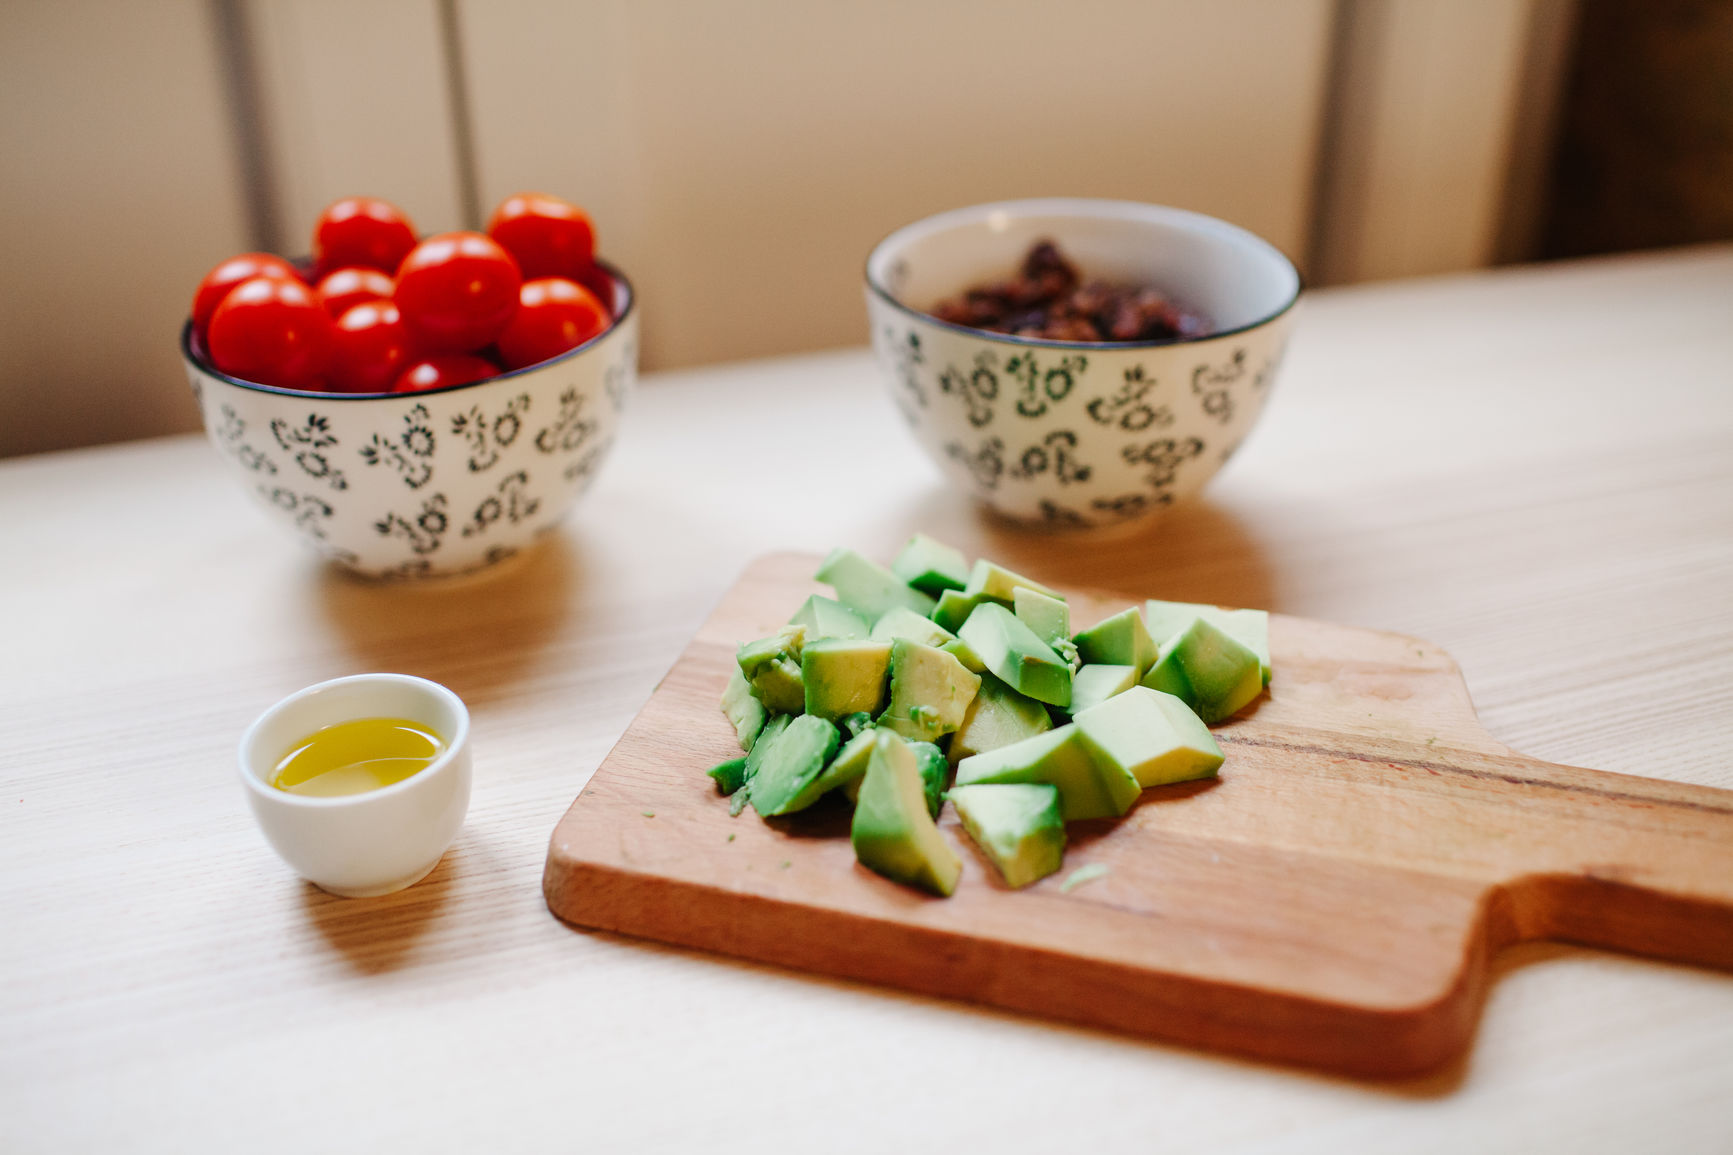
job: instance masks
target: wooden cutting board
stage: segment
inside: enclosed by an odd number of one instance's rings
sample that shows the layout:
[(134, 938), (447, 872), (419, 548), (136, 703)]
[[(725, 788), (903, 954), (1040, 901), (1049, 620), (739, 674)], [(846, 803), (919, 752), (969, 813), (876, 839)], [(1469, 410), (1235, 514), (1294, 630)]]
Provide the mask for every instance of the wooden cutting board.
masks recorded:
[[(1071, 824), (1063, 871), (1023, 891), (1007, 890), (946, 809), (940, 823), (965, 862), (953, 897), (931, 898), (878, 877), (855, 863), (841, 804), (766, 823), (749, 810), (735, 819), (703, 770), (739, 751), (717, 704), (739, 642), (774, 632), (812, 592), (817, 557), (778, 554), (755, 562), (710, 618), (553, 832), (543, 884), (551, 911), (575, 924), (1143, 1035), (1364, 1075), (1419, 1073), (1459, 1055), (1473, 1035), (1493, 951), (1518, 940), (1548, 938), (1733, 969), (1733, 792), (1551, 765), (1509, 751), (1480, 728), (1456, 663), (1434, 645), (1407, 637), (1272, 615), (1273, 685), (1252, 709), (1215, 730), (1227, 757), (1218, 781), (1149, 789), (1125, 818)], [(1086, 625), (1130, 603), (1073, 595), (1073, 625)], [(1062, 882), (1079, 867), (1098, 864), (1108, 872), (1066, 892)]]

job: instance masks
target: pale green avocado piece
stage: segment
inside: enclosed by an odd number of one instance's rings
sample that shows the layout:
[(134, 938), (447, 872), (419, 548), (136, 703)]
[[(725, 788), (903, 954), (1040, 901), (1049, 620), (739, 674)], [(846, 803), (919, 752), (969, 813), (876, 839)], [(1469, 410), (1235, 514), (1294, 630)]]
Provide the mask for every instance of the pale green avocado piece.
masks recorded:
[(865, 772), (876, 736), (869, 730), (858, 733), (843, 744), (823, 770), (788, 803), (787, 812), (791, 813), (808, 808), (833, 789), (852, 787), (858, 792), (858, 782)]
[(1262, 684), (1269, 685), (1272, 673), (1268, 636), (1269, 612), (1255, 609), (1226, 609), (1215, 605), (1148, 600), (1145, 607), (1149, 631), (1158, 647), (1180, 633), (1195, 619), (1200, 617), (1256, 653), (1260, 661)]
[(896, 733), (879, 728), (859, 793), (851, 827), (851, 841), (860, 864), (892, 880), (947, 896), (954, 891), (963, 865), (944, 838), (928, 810), (917, 756)]
[(732, 795), (746, 783), (745, 767), (747, 758), (742, 757), (723, 761), (706, 772), (716, 782), (719, 792), (724, 796)]
[(1009, 610), (993, 602), (985, 602), (975, 608), (958, 635), (975, 650), (990, 671), (1019, 692), (1039, 701), (1063, 708), (1070, 705), (1072, 670), (1068, 661), (1057, 654)]
[(948, 631), (958, 631), (976, 607), (984, 601), (993, 600), (980, 596), (966, 595), (954, 590), (946, 590), (940, 597), (930, 617), (933, 622)]
[(875, 713), (884, 708), (892, 646), (887, 641), (824, 639), (807, 643), (803, 648), (801, 667), (805, 713), (833, 720), (858, 712)]
[(962, 590), (966, 584), (969, 574), (968, 561), (959, 550), (917, 533), (908, 542), (890, 567), (892, 574), (910, 586), (937, 597), (947, 590)]
[(944, 752), (934, 743), (923, 741), (912, 741), (907, 744), (915, 754), (922, 778), (928, 812), (936, 820), (942, 806), (950, 775), (950, 765)]
[(1021, 587), (1062, 601), (1064, 596), (1051, 588), (985, 559), (979, 559), (973, 567), (963, 591), (965, 596), (975, 596), (989, 598), (1009, 604), (1013, 602), (1016, 588)]
[(982, 676), (982, 683), (961, 724), (949, 742), (948, 759), (954, 765), (965, 757), (1011, 744), (1052, 729), (1053, 721), (1045, 705), (1016, 691), (994, 675), (989, 673)]
[(1204, 723), (1177, 697), (1138, 685), (1104, 702), (1077, 713), (1074, 724), (1102, 759), (1126, 770), (1144, 788), (1215, 776), (1223, 760), (1222, 751)]
[(802, 715), (795, 718), (774, 741), (746, 785), (752, 805), (760, 815), (767, 817), (790, 813), (790, 806), (813, 780), (818, 777), (836, 752), (840, 743), (840, 734), (831, 722), (811, 715)]
[(752, 692), (751, 685), (737, 665), (730, 675), (721, 700), (722, 711), (735, 728), (739, 745), (743, 751), (750, 751), (767, 718), (765, 707)]
[(856, 611), (832, 599), (815, 594), (810, 596), (790, 620), (790, 624), (796, 624), (805, 626), (805, 638), (809, 641), (827, 638), (842, 639), (867, 639), (870, 632), (870, 623)]
[(747, 757), (744, 769), (744, 777), (748, 783), (756, 774), (773, 743), (791, 723), (795, 715), (787, 714), (774, 714), (769, 717)]
[(889, 704), (875, 725), (889, 728), (910, 740), (931, 741), (958, 728), (979, 687), (980, 677), (966, 669), (953, 655), (920, 643), (900, 639), (892, 643)]
[(1202, 618), (1194, 618), (1186, 629), (1162, 645), (1157, 661), (1141, 680), (1141, 685), (1177, 696), (1207, 724), (1227, 718), (1255, 699), (1263, 687), (1258, 655)]
[(972, 672), (979, 673), (986, 669), (972, 649), (948, 630), (929, 619), (903, 607), (897, 607), (884, 614), (873, 627), (871, 634), (873, 640), (893, 641), (899, 639), (914, 641), (942, 649), (956, 657)]
[(1138, 685), (1139, 669), (1132, 665), (1085, 664), (1074, 673), (1070, 711), (1073, 717)]
[(804, 707), (804, 691), (801, 681), (801, 656), (806, 627), (791, 623), (776, 634), (741, 645), (737, 651), (737, 662), (754, 693), (769, 711), (800, 714)]
[(1073, 722), (1014, 744), (964, 758), (957, 766), (956, 781), (958, 786), (988, 783), (1048, 783), (1058, 788), (1064, 821), (1123, 815), (1137, 799), (1141, 788), (1128, 772), (1099, 758)]
[(1026, 625), (1041, 640), (1057, 650), (1055, 643), (1069, 641), (1069, 607), (1064, 601), (1025, 587), (1017, 587), (1013, 592), (1014, 615)]
[(1140, 675), (1154, 663), (1158, 655), (1158, 648), (1137, 609), (1133, 607), (1105, 619), (1093, 626), (1076, 634), (1073, 639), (1082, 661), (1086, 664), (1135, 666)]
[(899, 580), (888, 570), (852, 550), (839, 548), (831, 552), (815, 575), (815, 580), (833, 586), (839, 602), (854, 610), (869, 621), (873, 621), (895, 606), (904, 606), (924, 615), (929, 615), (936, 605), (935, 599)]
[(954, 788), (948, 795), (967, 833), (990, 860), (1010, 887), (1022, 888), (1060, 869), (1066, 838), (1057, 788), (1046, 784), (979, 784)]

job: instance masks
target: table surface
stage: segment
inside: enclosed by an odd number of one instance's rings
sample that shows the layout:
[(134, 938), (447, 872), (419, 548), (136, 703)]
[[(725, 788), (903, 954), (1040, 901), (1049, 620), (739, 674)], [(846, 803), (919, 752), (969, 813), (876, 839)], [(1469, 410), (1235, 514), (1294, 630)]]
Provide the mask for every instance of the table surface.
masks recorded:
[[(418, 587), (365, 585), (330, 570), (255, 511), (201, 438), (177, 438), (0, 462), (0, 597), (7, 609), (0, 688), (0, 1150), (413, 1150), (874, 1151), (889, 1147), (1211, 1151), (1726, 1151), (1733, 1143), (1733, 976), (1540, 943), (1504, 954), (1474, 1049), (1461, 1065), (1418, 1082), (1362, 1084), (576, 930), (547, 914), (538, 882), (550, 830), (722, 593), (756, 554), (846, 543), (886, 558), (917, 529), (1050, 580), (1145, 596), (1251, 605), (1428, 637), (1457, 656), (1489, 731), (1528, 754), (1601, 769), (1733, 788), (1733, 247), (1312, 293), (1262, 426), (1202, 498), (1130, 537), (1032, 535), (988, 519), (945, 485), (902, 430), (865, 350), (726, 366), (647, 378), (632, 401), (615, 458), (557, 535), (497, 576)], [(473, 709), (476, 786), (466, 828), (429, 880), (384, 900), (337, 900), (296, 879), (271, 853), (249, 816), (232, 766), (238, 734), (271, 701), (312, 681), (377, 668), (420, 674), (454, 687)]]

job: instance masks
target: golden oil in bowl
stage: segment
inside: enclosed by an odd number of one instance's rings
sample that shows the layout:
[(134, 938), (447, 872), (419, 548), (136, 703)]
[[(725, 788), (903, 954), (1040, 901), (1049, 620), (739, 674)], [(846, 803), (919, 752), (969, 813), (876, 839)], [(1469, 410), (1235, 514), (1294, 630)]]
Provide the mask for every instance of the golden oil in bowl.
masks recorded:
[(292, 794), (317, 797), (347, 796), (369, 792), (401, 782), (429, 766), (444, 753), (447, 745), (440, 735), (422, 723), (401, 718), (375, 717), (350, 720), (325, 727), (292, 744), (270, 774), (269, 785)]

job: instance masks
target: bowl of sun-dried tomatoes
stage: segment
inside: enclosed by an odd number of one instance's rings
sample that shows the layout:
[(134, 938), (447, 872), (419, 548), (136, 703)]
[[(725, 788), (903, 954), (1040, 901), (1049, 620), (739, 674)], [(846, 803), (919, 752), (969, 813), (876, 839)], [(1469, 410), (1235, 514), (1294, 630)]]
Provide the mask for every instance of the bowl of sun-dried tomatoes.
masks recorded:
[(895, 231), (871, 252), (866, 266), (866, 294), (872, 337), (891, 395), (918, 440), (949, 479), (994, 509), (1018, 521), (1087, 528), (1141, 519), (1199, 491), (1241, 445), (1266, 401), (1286, 345), (1302, 282), (1293, 264), (1270, 243), (1225, 221), (1169, 207), (1107, 200), (1045, 199), (982, 204), (929, 217)]

